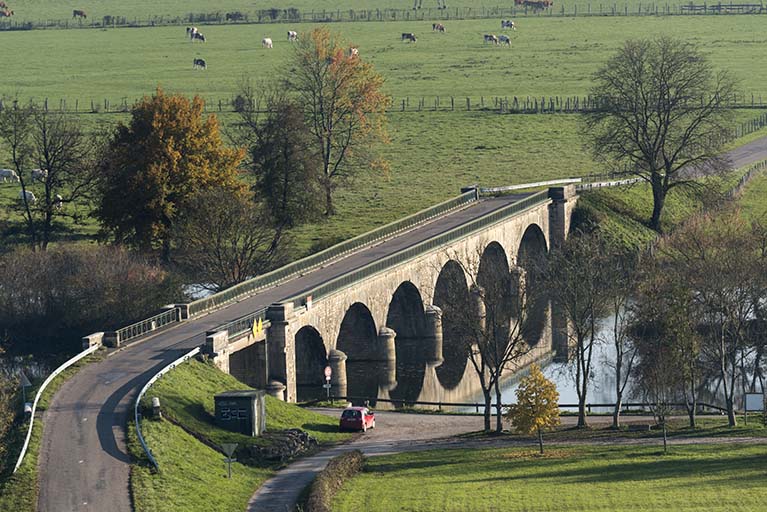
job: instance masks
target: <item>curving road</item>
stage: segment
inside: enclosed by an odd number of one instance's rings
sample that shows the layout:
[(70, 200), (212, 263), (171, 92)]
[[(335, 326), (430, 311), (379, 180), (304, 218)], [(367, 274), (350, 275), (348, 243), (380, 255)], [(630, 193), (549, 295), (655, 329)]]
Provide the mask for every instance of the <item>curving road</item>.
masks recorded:
[[(105, 360), (86, 366), (61, 387), (44, 416), (43, 437), (39, 459), (39, 493), (38, 510), (44, 512), (98, 511), (127, 512), (131, 510), (129, 490), (129, 459), (126, 448), (125, 430), (132, 401), (140, 388), (158, 370), (190, 349), (203, 343), (205, 331), (315, 286), (496, 210), (519, 199), (520, 195), (501, 198), (489, 198), (420, 226), (412, 230), (346, 257), (281, 285), (197, 319), (185, 322), (120, 350), (111, 350)], [(767, 138), (763, 138), (730, 152), (734, 167), (738, 167), (767, 157)]]

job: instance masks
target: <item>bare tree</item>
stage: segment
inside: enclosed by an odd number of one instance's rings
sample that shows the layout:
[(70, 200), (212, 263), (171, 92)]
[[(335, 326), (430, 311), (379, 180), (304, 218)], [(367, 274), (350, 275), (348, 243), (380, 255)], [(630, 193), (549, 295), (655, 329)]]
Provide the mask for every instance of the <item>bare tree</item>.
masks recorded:
[(652, 40), (629, 40), (595, 75), (591, 94), (598, 102), (599, 108), (585, 118), (592, 153), (604, 162), (625, 164), (628, 171), (649, 183), (653, 193), (653, 211), (649, 222), (650, 228), (660, 231), (662, 211), (668, 192), (675, 187), (696, 185), (694, 178), (698, 174), (716, 172), (727, 168), (728, 164), (721, 156), (721, 150), (731, 126), (732, 112), (725, 107), (735, 91), (734, 81), (724, 72), (715, 73), (705, 55), (692, 43), (668, 37), (662, 37)]
[[(21, 189), (19, 207), (23, 214), (33, 250), (46, 250), (54, 233), (56, 219), (64, 217), (80, 218), (75, 210), (69, 207), (88, 198), (94, 184), (93, 140), (85, 135), (77, 123), (62, 113), (54, 113), (31, 104), (23, 107), (17, 106), (0, 111), (0, 136), (9, 150), (16, 171), (19, 176)], [(35, 176), (29, 175), (31, 165), (39, 169)], [(34, 194), (34, 201), (29, 193)]]
[(589, 235), (581, 234), (573, 234), (560, 250), (551, 251), (544, 274), (544, 281), (554, 304), (556, 304), (564, 315), (569, 326), (567, 332), (570, 355), (569, 359), (575, 367), (574, 375), (578, 402), (578, 427), (587, 427), (586, 403), (592, 371), (592, 358), (595, 345), (600, 341), (598, 333), (603, 318), (608, 312), (611, 299), (607, 291), (610, 287), (607, 270), (609, 263), (606, 254), (605, 241), (597, 233)]
[(217, 291), (279, 266), (287, 258), (288, 239), (282, 226), (273, 224), (268, 209), (262, 204), (256, 203), (245, 194), (240, 194), (227, 189), (209, 189), (194, 196), (182, 213), (175, 239), (179, 251), (174, 260), (195, 279), (200, 280), (203, 287)]
[(491, 431), (491, 414), (493, 393), (496, 399), (496, 432), (502, 432), (503, 422), (501, 400), (501, 381), (506, 371), (513, 370), (530, 348), (525, 338), (527, 325), (530, 318), (529, 312), (533, 302), (529, 296), (525, 270), (517, 267), (481, 272), (482, 252), (478, 252), (460, 256), (454, 255), (451, 259), (459, 263), (468, 279), (470, 292), (468, 297), (450, 289), (448, 296), (440, 306), (446, 315), (465, 319), (454, 326), (462, 343), (461, 350), (465, 352), (478, 378), (485, 402), (484, 417), (484, 427), (486, 431)]

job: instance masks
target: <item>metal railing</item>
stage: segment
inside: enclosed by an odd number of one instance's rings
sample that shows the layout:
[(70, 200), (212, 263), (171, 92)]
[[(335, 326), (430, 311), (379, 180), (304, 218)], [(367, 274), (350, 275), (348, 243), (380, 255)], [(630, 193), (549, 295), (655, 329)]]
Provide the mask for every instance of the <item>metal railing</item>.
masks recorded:
[(81, 352), (68, 360), (53, 371), (45, 380), (37, 391), (32, 407), (28, 430), (19, 456), (13, 472), (15, 473), (19, 468), (22, 462), (28, 448), (33, 428), (36, 409), (43, 392), (50, 383), (62, 372), (83, 358), (93, 353), (100, 348), (100, 345), (94, 345)]
[(521, 184), (508, 186), (484, 188), (479, 189), (480, 196), (485, 196), (489, 195), (492, 196), (502, 194), (507, 192), (553, 185), (564, 185), (581, 183), (583, 179), (581, 178), (566, 178), (564, 179), (560, 179)]
[(116, 332), (117, 341), (121, 343), (130, 339), (141, 336), (145, 334), (161, 328), (172, 323), (180, 322), (181, 318), (180, 308), (175, 307), (149, 318), (119, 329)]
[(576, 185), (576, 191), (580, 192), (594, 189), (612, 187), (623, 186), (645, 181), (643, 178), (630, 178), (632, 179), (617, 180), (597, 182), (587, 183), (583, 183)]
[(529, 196), (521, 200), (427, 240), (360, 268), (354, 271), (287, 299), (286, 301), (292, 301), (295, 307), (302, 306), (306, 296), (311, 295), (313, 300), (328, 296), (357, 282), (445, 245), (450, 242), (463, 238), (476, 231), (533, 207), (549, 202), (548, 191), (544, 190)]
[(267, 308), (262, 308), (253, 313), (242, 317), (216, 327), (213, 331), (222, 331), (227, 330), (230, 342), (232, 338), (251, 330), (256, 322), (261, 320), (264, 328), (268, 327), (270, 324), (266, 317)]
[(148, 447), (142, 433), (140, 422), (140, 415), (139, 410), (141, 400), (150, 387), (165, 374), (180, 364), (197, 355), (201, 351), (200, 347), (196, 347), (183, 356), (177, 359), (162, 369), (156, 374), (143, 386), (136, 399), (134, 405), (134, 419), (137, 436), (142, 447), (152, 465), (159, 471), (159, 466), (151, 451)]
[(329, 248), (270, 272), (254, 278), (207, 297), (200, 299), (189, 304), (189, 316), (192, 317), (216, 308), (254, 293), (265, 288), (274, 286), (285, 280), (312, 269), (338, 257), (369, 245), (382, 239), (411, 228), (419, 224), (477, 200), (476, 194), (473, 190), (391, 223), (333, 246)]

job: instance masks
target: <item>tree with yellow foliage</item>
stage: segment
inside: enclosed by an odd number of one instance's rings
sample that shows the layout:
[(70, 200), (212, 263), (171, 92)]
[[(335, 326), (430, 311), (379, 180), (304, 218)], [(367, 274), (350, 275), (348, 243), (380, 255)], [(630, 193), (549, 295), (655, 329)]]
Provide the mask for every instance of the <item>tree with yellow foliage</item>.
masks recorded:
[(541, 455), (544, 453), (542, 431), (556, 426), (560, 423), (558, 403), (559, 394), (554, 383), (546, 379), (538, 365), (532, 364), (529, 375), (522, 379), (516, 391), (517, 403), (510, 406), (507, 416), (516, 431), (525, 434), (537, 433)]
[(159, 87), (154, 95), (144, 97), (132, 107), (130, 124), (119, 124), (102, 154), (99, 179), (100, 201), (95, 212), (104, 231), (112, 236), (116, 242), (129, 244), (145, 251), (162, 248), (164, 258), (169, 260), (174, 222), (189, 200), (201, 191), (215, 187), (239, 191), (245, 186), (238, 180), (238, 168), (244, 156), (243, 150), (226, 148), (220, 135), (218, 122), (214, 114), (203, 119), (204, 101), (196, 96), (192, 100), (180, 95), (167, 95)]
[(332, 195), (337, 186), (361, 168), (363, 163), (385, 170), (387, 164), (375, 158), (374, 148), (377, 142), (386, 142), (388, 138), (385, 123), (385, 111), (391, 100), (382, 90), (384, 78), (374, 70), (372, 65), (350, 51), (351, 45), (325, 28), (317, 28), (304, 37), (299, 38), (286, 82), (289, 90), (296, 94), (298, 104), (302, 107), (316, 150), (322, 161), (322, 184), (325, 195), (325, 215), (334, 214)]

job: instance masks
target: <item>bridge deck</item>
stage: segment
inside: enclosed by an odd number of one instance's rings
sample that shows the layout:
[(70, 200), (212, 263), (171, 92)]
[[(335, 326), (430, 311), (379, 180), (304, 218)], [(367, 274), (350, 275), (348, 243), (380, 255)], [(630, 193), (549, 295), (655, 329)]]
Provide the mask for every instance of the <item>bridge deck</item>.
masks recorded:
[[(62, 512), (89, 510), (119, 512), (131, 510), (129, 491), (129, 459), (126, 448), (125, 433), (131, 402), (140, 388), (158, 370), (188, 350), (203, 343), (206, 331), (287, 297), (293, 296), (324, 282), (492, 212), (522, 197), (508, 196), (484, 200), (438, 219), (290, 281), (203, 317), (186, 322), (121, 351), (112, 351), (104, 361), (87, 366), (61, 387), (45, 414), (43, 438), (39, 460), (39, 478), (40, 490), (38, 510)], [(734, 167), (740, 167), (767, 157), (767, 138), (763, 138), (730, 152)]]

